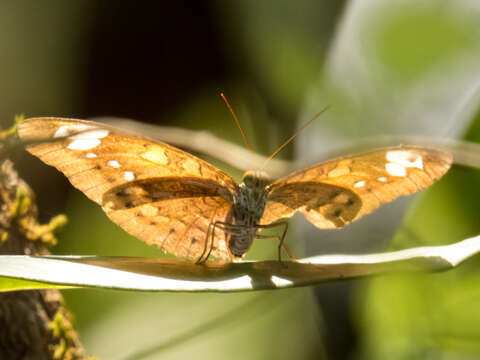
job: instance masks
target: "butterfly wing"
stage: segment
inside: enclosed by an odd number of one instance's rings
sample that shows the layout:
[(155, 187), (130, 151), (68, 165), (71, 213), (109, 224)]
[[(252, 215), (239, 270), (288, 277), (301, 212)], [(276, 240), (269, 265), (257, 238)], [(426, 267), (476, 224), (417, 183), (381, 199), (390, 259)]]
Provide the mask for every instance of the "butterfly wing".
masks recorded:
[(268, 224), (281, 218), (290, 217), (297, 211), (301, 212), (306, 218), (316, 226), (323, 229), (339, 228), (373, 211), (381, 205), (391, 201), (402, 195), (408, 195), (426, 188), (439, 179), (448, 171), (452, 162), (451, 154), (436, 150), (413, 146), (401, 146), (382, 149), (364, 155), (339, 158), (315, 165), (279, 179), (270, 185), (270, 190), (261, 224)]
[[(101, 206), (111, 219), (129, 233), (150, 244), (155, 244), (167, 252), (178, 256), (196, 258), (202, 253), (210, 221), (225, 221), (232, 203), (232, 197), (237, 185), (231, 177), (204, 161), (174, 147), (122, 132), (117, 129), (93, 122), (73, 119), (53, 118), (30, 118), (20, 123), (18, 129), (19, 137), (28, 144), (27, 150), (66, 175), (72, 184)], [(229, 259), (224, 233), (217, 231), (212, 256)]]

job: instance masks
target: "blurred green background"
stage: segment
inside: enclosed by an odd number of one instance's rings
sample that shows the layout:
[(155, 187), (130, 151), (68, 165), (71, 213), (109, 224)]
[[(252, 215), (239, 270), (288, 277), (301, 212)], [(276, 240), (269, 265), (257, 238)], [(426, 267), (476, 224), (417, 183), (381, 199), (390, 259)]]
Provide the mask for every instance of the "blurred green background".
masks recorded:
[[(82, 118), (107, 115), (126, 117), (151, 123), (211, 131), (221, 137), (240, 144), (242, 139), (218, 93), (226, 92), (255, 150), (268, 155), (295, 131), (299, 123), (329, 104), (331, 108), (279, 156), (307, 163), (323, 160), (330, 151), (364, 138), (387, 134), (408, 134), (480, 141), (480, 3), (469, 1), (372, 0), (368, 1), (275, 1), (129, 2), (0, 0), (0, 83), (2, 126), (10, 124), (15, 114), (63, 116)], [(63, 291), (88, 353), (104, 359), (183, 359), (187, 358), (236, 359), (476, 359), (480, 356), (479, 259), (473, 259), (458, 269), (441, 274), (389, 276), (321, 285), (315, 288), (260, 292), (253, 294), (156, 294), (87, 290)], [(359, 253), (456, 242), (480, 232), (480, 174), (475, 170), (456, 166), (446, 177), (426, 192), (391, 204), (340, 231), (319, 231), (305, 221), (296, 217), (287, 240), (297, 256), (334, 252)], [(112, 224), (98, 207), (74, 190), (60, 174), (21, 151), (12, 155), (22, 175), (36, 190), (43, 220), (64, 211), (70, 220), (54, 252), (59, 254), (161, 256), (161, 252), (134, 239)], [(274, 243), (257, 241), (248, 258), (275, 258), (276, 247)], [(209, 158), (216, 166), (226, 165)], [(231, 173), (239, 180), (241, 172)]]

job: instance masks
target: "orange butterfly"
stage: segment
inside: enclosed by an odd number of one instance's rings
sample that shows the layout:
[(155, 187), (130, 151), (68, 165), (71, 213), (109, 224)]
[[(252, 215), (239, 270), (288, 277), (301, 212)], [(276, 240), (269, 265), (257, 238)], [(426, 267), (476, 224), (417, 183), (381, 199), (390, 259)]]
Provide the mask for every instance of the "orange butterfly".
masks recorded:
[(340, 228), (402, 195), (408, 195), (427, 187), (442, 177), (452, 164), (452, 155), (441, 151), (415, 146), (402, 146), (382, 149), (358, 156), (341, 157), (309, 167), (271, 182), (263, 172), (246, 172), (241, 184), (237, 184), (229, 175), (199, 158), (167, 144), (142, 138), (105, 125), (89, 121), (59, 118), (29, 118), (18, 124), (18, 136), (29, 144), (26, 150), (65, 174), (72, 184), (101, 206), (110, 219), (132, 235), (150, 244), (155, 244), (164, 251), (175, 255), (205, 261), (210, 255), (231, 261), (243, 257), (262, 228), (277, 226), (284, 226), (280, 237), (279, 254), (287, 228), (287, 222), (276, 222), (299, 211), (315, 226), (322, 229)]

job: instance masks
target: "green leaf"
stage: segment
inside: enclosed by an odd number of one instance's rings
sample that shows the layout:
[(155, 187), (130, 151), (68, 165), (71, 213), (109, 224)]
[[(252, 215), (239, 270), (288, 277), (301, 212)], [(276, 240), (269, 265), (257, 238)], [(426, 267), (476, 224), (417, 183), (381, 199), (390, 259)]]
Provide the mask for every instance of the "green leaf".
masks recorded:
[(451, 245), (441, 246), (421, 247), (386, 253), (363, 255), (323, 255), (292, 262), (267, 261), (253, 262), (247, 261), (239, 263), (211, 262), (201, 265), (185, 260), (124, 257), (27, 256), (21, 255), (0, 255), (0, 286), (3, 291), (12, 290), (57, 287), (95, 287), (109, 289), (144, 291), (203, 292), (228, 292), (273, 289), (304, 286), (327, 281), (393, 272), (418, 271), (439, 271), (455, 267), (470, 257), (480, 252), (480, 235)]

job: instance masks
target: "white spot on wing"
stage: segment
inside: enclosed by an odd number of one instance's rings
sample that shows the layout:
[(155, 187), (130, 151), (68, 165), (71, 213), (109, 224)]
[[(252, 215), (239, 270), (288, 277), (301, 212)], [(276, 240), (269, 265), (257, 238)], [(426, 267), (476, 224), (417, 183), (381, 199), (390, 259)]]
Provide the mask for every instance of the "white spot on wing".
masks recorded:
[(343, 166), (339, 166), (335, 168), (328, 173), (328, 177), (337, 177), (346, 175), (350, 173), (350, 169), (347, 167)]
[[(148, 217), (150, 217), (157, 216), (159, 211), (158, 208), (148, 204), (141, 207), (140, 210), (143, 216)], [(159, 217), (155, 220), (160, 221), (161, 221), (161, 219), (159, 219), (163, 217)]]
[(119, 168), (120, 167), (120, 163), (116, 160), (112, 160), (108, 162), (108, 165), (115, 168)]
[(94, 153), (90, 153), (92, 152), (86, 154), (87, 159), (88, 158), (95, 158), (98, 156)]
[(367, 183), (363, 180), (359, 181), (357, 181), (354, 185), (355, 188), (357, 188), (365, 186), (365, 183)]
[(57, 129), (53, 136), (55, 138), (67, 136), (69, 134), (68, 130), (68, 126), (61, 126), (61, 127)]
[[(70, 137), (70, 139), (74, 140), (81, 139), (100, 139), (106, 137), (109, 133), (109, 131), (105, 129), (94, 129), (96, 130), (91, 130), (79, 133)], [(74, 130), (78, 131), (78, 128)]]
[(164, 165), (168, 163), (168, 159), (164, 151), (160, 148), (155, 148), (154, 150), (148, 151), (142, 154), (141, 157), (149, 161), (153, 162), (157, 164)]
[(102, 142), (98, 139), (79, 139), (72, 141), (67, 147), (68, 149), (75, 150), (88, 150), (94, 148), (100, 144)]
[(385, 177), (380, 177), (376, 179), (379, 181), (382, 182), (387, 182), (387, 178)]
[[(100, 139), (107, 136), (109, 133), (109, 131), (105, 129), (94, 129), (96, 130), (91, 130), (80, 133), (69, 137), (69, 139), (74, 140), (66, 147), (73, 150), (88, 150), (96, 147), (101, 143)], [(78, 126), (73, 130), (77, 131), (80, 130)], [(61, 129), (60, 128), (57, 132)]]
[(409, 151), (401, 150), (395, 150), (391, 151), (388, 151), (386, 155), (386, 159), (390, 162), (407, 167), (415, 167), (419, 169), (423, 169), (423, 163), (422, 156), (416, 154)]
[(88, 129), (92, 127), (90, 125), (80, 124), (76, 124), (74, 125), (64, 125), (59, 127), (56, 131), (53, 136), (54, 138), (63, 137), (69, 136), (71, 134), (83, 131)]
[(406, 176), (406, 168), (402, 165), (395, 163), (387, 163), (385, 166), (388, 173), (393, 176)]
[(133, 172), (129, 171), (125, 171), (124, 174), (124, 179), (128, 181), (131, 181), (135, 179), (135, 176)]

